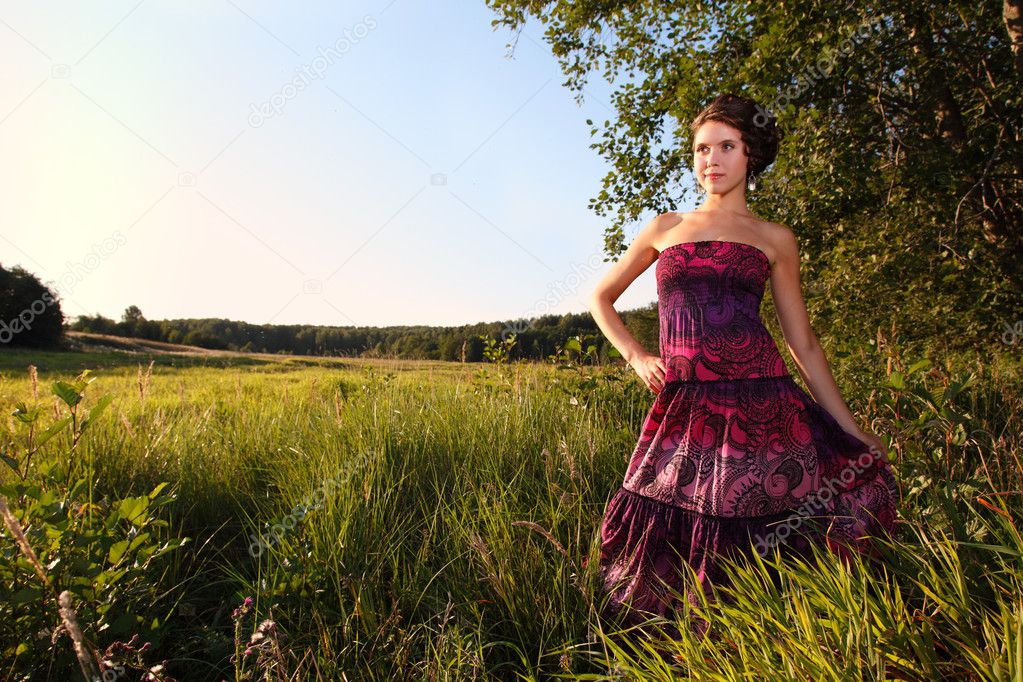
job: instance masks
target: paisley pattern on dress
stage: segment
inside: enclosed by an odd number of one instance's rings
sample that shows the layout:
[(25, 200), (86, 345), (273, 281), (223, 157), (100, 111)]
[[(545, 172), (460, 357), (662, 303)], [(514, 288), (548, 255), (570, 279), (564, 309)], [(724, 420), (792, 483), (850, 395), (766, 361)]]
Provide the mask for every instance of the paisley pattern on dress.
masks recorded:
[[(693, 584), (687, 584), (679, 563), (688, 562), (706, 593), (711, 583), (728, 580), (719, 570), (717, 558), (777, 546), (792, 552), (808, 551), (811, 543), (823, 543), (838, 553), (872, 552), (871, 538), (894, 530), (898, 493), (892, 469), (862, 441), (843, 430), (834, 418), (794, 381), (759, 313), (771, 267), (768, 255), (753, 245), (733, 241), (707, 240), (676, 244), (662, 251), (656, 266), (660, 328), (660, 354), (667, 368), (665, 383), (646, 416), (621, 485), (608, 503), (601, 528), (600, 570), (607, 596), (606, 613), (634, 612), (625, 619), (638, 622), (645, 612), (668, 615), (677, 605), (664, 588), (670, 585), (695, 605)], [(700, 633), (706, 622), (693, 616), (689, 626)]]

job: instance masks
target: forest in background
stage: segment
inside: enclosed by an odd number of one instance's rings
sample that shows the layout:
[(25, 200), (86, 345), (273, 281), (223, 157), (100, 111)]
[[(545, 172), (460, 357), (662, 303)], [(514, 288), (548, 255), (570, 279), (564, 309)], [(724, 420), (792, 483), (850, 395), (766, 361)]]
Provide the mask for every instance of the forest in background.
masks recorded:
[[(234, 351), (353, 357), (382, 357), (473, 362), (484, 361), (486, 344), (481, 336), (498, 342), (514, 334), (515, 343), (508, 352), (508, 359), (543, 360), (559, 351), (568, 338), (578, 337), (584, 345), (596, 345), (605, 354), (613, 352), (588, 312), (548, 315), (533, 319), (484, 322), (455, 326), (433, 326), (419, 325), (376, 327), (336, 327), (305, 325), (259, 325), (222, 319), (190, 319), (151, 321), (132, 317), (130, 308), (119, 322), (98, 316), (78, 318), (69, 328), (76, 331), (110, 334)], [(623, 318), (640, 339), (652, 349), (657, 347), (658, 329), (656, 302), (645, 308), (624, 312)]]

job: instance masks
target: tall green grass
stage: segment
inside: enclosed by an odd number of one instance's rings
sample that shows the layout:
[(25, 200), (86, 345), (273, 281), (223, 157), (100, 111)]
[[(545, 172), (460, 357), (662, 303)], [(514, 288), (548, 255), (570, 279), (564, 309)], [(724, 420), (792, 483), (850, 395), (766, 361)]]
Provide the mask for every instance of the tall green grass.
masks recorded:
[[(94, 395), (113, 393), (115, 400), (78, 446), (91, 454), (99, 493), (140, 494), (167, 479), (175, 486), (174, 531), (191, 538), (161, 580), (175, 613), (153, 655), (180, 679), (488, 679), (835, 679), (920, 679), (1023, 680), (1023, 547), (1018, 530), (1021, 502), (1019, 371), (1013, 363), (912, 364), (896, 358), (883, 380), (847, 397), (864, 421), (892, 441), (892, 459), (903, 490), (900, 526), (881, 565), (844, 564), (826, 553), (804, 563), (773, 558), (733, 567), (733, 582), (706, 611), (711, 633), (704, 640), (625, 637), (597, 618), (602, 598), (595, 576), (600, 516), (623, 475), (651, 396), (629, 373), (600, 368), (426, 363), (296, 364), (154, 367), (151, 376), (124, 365), (99, 372)], [(276, 654), (237, 655), (257, 626), (273, 620)], [(0, 405), (5, 411), (27, 394), (24, 376), (9, 371), (0, 378)], [(246, 597), (253, 598), (251, 614), (231, 618)], [(253, 535), (267, 540), (252, 553)]]

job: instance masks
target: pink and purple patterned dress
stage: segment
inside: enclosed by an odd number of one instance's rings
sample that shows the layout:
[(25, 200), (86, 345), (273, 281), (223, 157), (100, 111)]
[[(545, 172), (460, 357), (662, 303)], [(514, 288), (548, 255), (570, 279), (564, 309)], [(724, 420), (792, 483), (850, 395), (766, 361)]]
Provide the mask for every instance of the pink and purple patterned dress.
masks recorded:
[[(758, 312), (772, 265), (764, 252), (752, 245), (735, 241), (708, 240), (675, 244), (660, 253), (656, 266), (660, 327), (660, 354), (667, 368), (664, 386), (647, 414), (621, 486), (608, 503), (601, 528), (600, 574), (606, 591), (605, 614), (624, 615), (626, 622), (639, 622), (655, 613), (671, 619), (675, 604), (665, 584), (697, 603), (678, 566), (683, 560), (693, 567), (703, 590), (728, 579), (718, 561), (720, 556), (758, 552), (766, 556), (773, 547), (804, 552), (811, 543), (823, 543), (838, 553), (871, 551), (870, 538), (893, 531), (898, 493), (891, 469), (867, 444), (847, 432), (793, 380)], [(706, 621), (694, 616), (689, 622), (693, 632), (705, 633)]]

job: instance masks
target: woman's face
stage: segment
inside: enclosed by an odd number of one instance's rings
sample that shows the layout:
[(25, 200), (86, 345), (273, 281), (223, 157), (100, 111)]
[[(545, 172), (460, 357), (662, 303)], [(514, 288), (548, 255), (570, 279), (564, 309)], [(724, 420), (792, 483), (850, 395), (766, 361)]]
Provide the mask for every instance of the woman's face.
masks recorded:
[(694, 140), (694, 172), (701, 186), (709, 193), (724, 194), (739, 185), (745, 185), (748, 156), (739, 130), (725, 123), (711, 120), (704, 123), (698, 128)]

